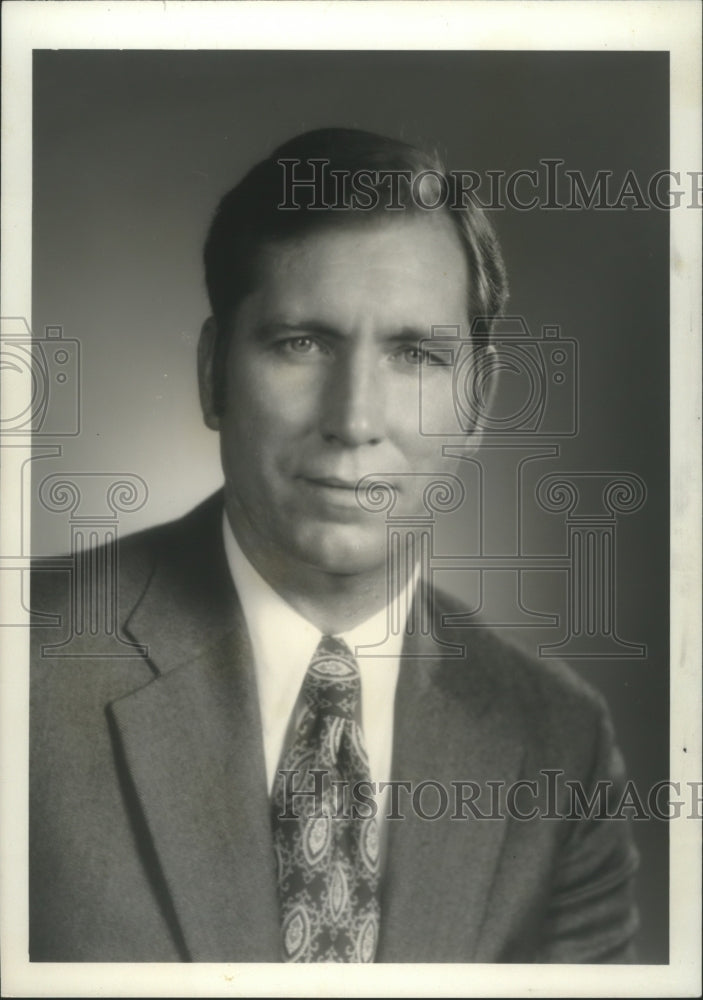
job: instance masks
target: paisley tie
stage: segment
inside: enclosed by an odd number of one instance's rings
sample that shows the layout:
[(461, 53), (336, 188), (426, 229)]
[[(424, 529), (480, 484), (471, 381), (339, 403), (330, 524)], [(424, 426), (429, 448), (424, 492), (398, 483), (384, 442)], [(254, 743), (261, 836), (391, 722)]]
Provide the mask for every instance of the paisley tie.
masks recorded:
[(358, 664), (343, 641), (323, 636), (310, 663), (301, 688), (301, 708), (290, 746), (284, 752), (275, 778), (272, 801), (272, 815), (282, 921), (282, 959), (291, 962), (373, 962), (378, 939), (380, 910), (378, 899), (379, 869), (379, 826), (369, 807), (351, 792), (355, 786), (368, 796), (370, 788), (356, 783), (369, 781), (368, 760), (359, 723), (360, 678)]

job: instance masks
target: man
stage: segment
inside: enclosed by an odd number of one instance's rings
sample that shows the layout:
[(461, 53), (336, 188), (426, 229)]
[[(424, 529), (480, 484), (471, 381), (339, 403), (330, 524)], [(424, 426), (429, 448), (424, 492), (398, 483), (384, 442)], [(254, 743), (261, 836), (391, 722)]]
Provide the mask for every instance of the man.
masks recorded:
[[(623, 774), (604, 705), (568, 669), (533, 662), (486, 631), (447, 627), (446, 617), (462, 609), (421, 577), (412, 557), (390, 596), (385, 516), (366, 500), (383, 481), (398, 514), (416, 520), (427, 483), (451, 473), (439, 438), (421, 434), (418, 393), (435, 426), (453, 425), (452, 363), (423, 344), (434, 326), (459, 328), (490, 384), (490, 328), (505, 302), (505, 276), (496, 237), (478, 208), (446, 197), (448, 180), (435, 159), (400, 142), (362, 132), (330, 129), (306, 134), (277, 149), (222, 200), (208, 237), (204, 259), (212, 314), (203, 327), (199, 351), (200, 392), (205, 420), (220, 436), (225, 489), (180, 521), (128, 538), (119, 549), (119, 631), (138, 645), (124, 658), (86, 628), (78, 656), (57, 656), (79, 570), (38, 574), (33, 586), (32, 608), (60, 616), (57, 628), (35, 629), (31, 717), (31, 959), (38, 961), (293, 961), (592, 962), (629, 960), (636, 919), (628, 891), (636, 857), (623, 822), (575, 815), (553, 781), (562, 774), (590, 797), (600, 782), (616, 793)], [(451, 808), (434, 810), (420, 794), (422, 787), (455, 794)], [(467, 445), (479, 446), (479, 415), (464, 431)], [(513, 788), (514, 795), (486, 806), (485, 793)], [(387, 628), (402, 607), (411, 610), (398, 628)], [(432, 630), (411, 627), (418, 616), (433, 622)], [(384, 638), (383, 657), (367, 655)]]

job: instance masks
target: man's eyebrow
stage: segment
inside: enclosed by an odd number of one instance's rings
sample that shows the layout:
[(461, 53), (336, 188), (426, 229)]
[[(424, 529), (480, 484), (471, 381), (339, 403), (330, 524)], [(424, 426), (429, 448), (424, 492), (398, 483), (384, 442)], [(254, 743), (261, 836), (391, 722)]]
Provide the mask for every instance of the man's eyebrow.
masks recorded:
[(311, 318), (292, 321), (281, 319), (274, 319), (263, 323), (257, 327), (255, 331), (256, 335), (264, 339), (282, 333), (315, 333), (328, 336), (340, 336), (341, 332), (331, 324)]
[(389, 334), (385, 339), (390, 342), (403, 343), (417, 343), (430, 338), (431, 332), (431, 328), (422, 328), (406, 326), (397, 331)]
[[(254, 332), (257, 337), (264, 339), (282, 334), (302, 334), (307, 333), (318, 334), (332, 338), (341, 338), (345, 336), (344, 331), (330, 323), (310, 317), (296, 320), (274, 319), (265, 322), (256, 327)], [(416, 344), (431, 337), (431, 327), (422, 327), (405, 326), (381, 335), (381, 339), (385, 342), (395, 344)]]

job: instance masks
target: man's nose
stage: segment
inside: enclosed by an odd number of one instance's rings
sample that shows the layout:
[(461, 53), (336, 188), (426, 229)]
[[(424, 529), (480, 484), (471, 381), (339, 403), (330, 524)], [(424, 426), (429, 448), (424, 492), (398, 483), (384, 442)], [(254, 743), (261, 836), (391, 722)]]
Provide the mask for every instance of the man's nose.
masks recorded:
[(338, 359), (331, 371), (326, 384), (321, 417), (321, 431), (325, 439), (338, 442), (348, 447), (379, 443), (385, 435), (385, 419), (386, 405), (382, 385), (381, 361), (372, 351), (360, 351)]

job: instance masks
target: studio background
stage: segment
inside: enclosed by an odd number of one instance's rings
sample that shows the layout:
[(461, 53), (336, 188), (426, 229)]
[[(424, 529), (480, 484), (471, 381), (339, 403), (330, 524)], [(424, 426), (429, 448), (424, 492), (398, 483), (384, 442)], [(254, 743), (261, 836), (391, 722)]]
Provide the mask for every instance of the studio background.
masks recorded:
[[(194, 350), (207, 309), (200, 250), (218, 198), (277, 144), (302, 130), (329, 125), (360, 127), (439, 147), (452, 168), (479, 172), (539, 169), (540, 159), (557, 158), (591, 183), (597, 169), (612, 170), (616, 192), (629, 169), (645, 184), (654, 173), (668, 168), (668, 59), (666, 53), (240, 51), (218, 52), (56, 51), (35, 53), (33, 149), (33, 332), (61, 326), (64, 340), (78, 342), (80, 360), (71, 371), (80, 392), (79, 434), (52, 438), (67, 415), (50, 407), (38, 441), (61, 442), (61, 456), (35, 458), (25, 486), (32, 496), (32, 550), (39, 556), (68, 551), (71, 532), (66, 514), (52, 513), (36, 499), (39, 483), (52, 473), (133, 473), (146, 481), (149, 499), (139, 511), (120, 517), (122, 534), (181, 515), (221, 484), (216, 436), (202, 425), (197, 397)], [(651, 207), (621, 211), (491, 210), (503, 248), (511, 287), (509, 313), (523, 316), (534, 338), (549, 324), (578, 344), (579, 434), (560, 440), (558, 458), (535, 461), (525, 472), (525, 501), (519, 512), (523, 552), (558, 553), (566, 550), (564, 518), (538, 511), (532, 499), (536, 480), (551, 471), (633, 473), (647, 486), (644, 506), (617, 523), (617, 627), (621, 638), (647, 647), (640, 659), (575, 659), (574, 667), (606, 695), (630, 775), (644, 794), (655, 781), (668, 778), (668, 418), (668, 215)], [(642, 920), (639, 947), (642, 962), (668, 961), (668, 841), (666, 824), (652, 819), (634, 824), (642, 859), (638, 889)], [(504, 474), (494, 470), (490, 506), (483, 528), (484, 551), (509, 554), (516, 535), (515, 478), (506, 462)], [(563, 573), (524, 573), (521, 598), (532, 611), (555, 613), (563, 623), (567, 604)], [(479, 544), (475, 512), (469, 506), (437, 526), (437, 547), (443, 553), (475, 553)], [(510, 628), (505, 631), (528, 650), (560, 640), (559, 628)], [(471, 602), (476, 592), (475, 574), (455, 572), (442, 581)], [(465, 478), (470, 503), (476, 477), (467, 463)]]

